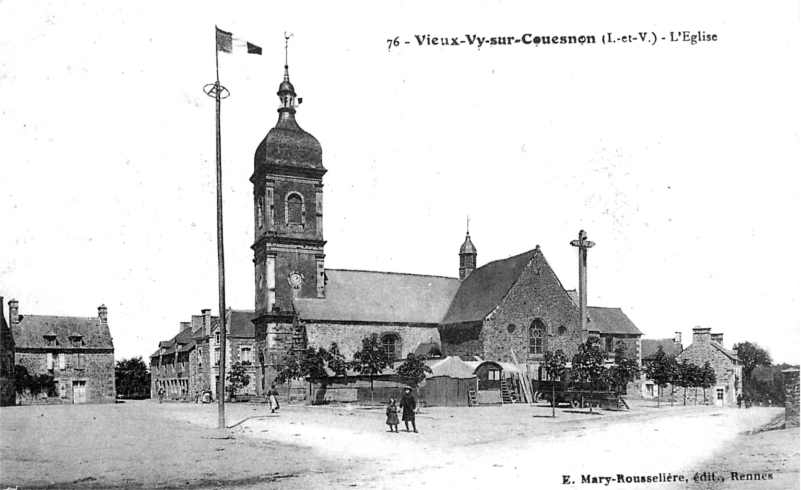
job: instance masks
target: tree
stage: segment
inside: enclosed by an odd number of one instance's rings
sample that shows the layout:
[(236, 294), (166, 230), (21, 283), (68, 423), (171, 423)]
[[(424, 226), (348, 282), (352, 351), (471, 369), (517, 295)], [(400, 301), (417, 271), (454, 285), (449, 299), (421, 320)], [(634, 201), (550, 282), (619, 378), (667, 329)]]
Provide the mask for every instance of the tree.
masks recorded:
[(658, 387), (658, 407), (661, 406), (661, 395), (663, 387), (674, 382), (677, 370), (677, 364), (674, 356), (667, 355), (660, 344), (656, 353), (649, 362), (646, 367), (646, 375), (656, 383)]
[(714, 386), (717, 383), (716, 374), (714, 369), (707, 360), (701, 370), (700, 381), (700, 385), (704, 391), (704, 399), (706, 403), (706, 390)]
[(115, 380), (116, 394), (127, 398), (134, 397), (147, 397), (150, 391), (151, 375), (146, 364), (141, 356), (121, 360), (116, 362), (115, 367)]
[(354, 353), (352, 366), (355, 371), (361, 374), (366, 375), (370, 378), (371, 402), (371, 408), (374, 404), (374, 377), (380, 373), (389, 366), (390, 361), (376, 333), (362, 339), (362, 349)]
[(327, 357), (326, 361), (329, 369), (333, 371), (335, 375), (343, 377), (347, 379), (347, 371), (350, 367), (350, 364), (345, 357), (340, 351), (337, 343), (333, 342), (327, 352)]
[(556, 404), (555, 391), (556, 379), (561, 376), (566, 367), (567, 357), (561, 349), (554, 352), (548, 351), (544, 353), (544, 366), (548, 378), (551, 382), (552, 390), (552, 396), (551, 400), (552, 410), (552, 416), (555, 417), (555, 410)]
[(753, 371), (757, 366), (770, 366), (772, 362), (771, 357), (767, 351), (759, 346), (757, 343), (747, 342), (737, 343), (732, 347), (736, 351), (739, 358), (743, 363), (743, 369), (745, 379), (750, 379)]
[(274, 382), (281, 385), (287, 383), (287, 399), (290, 399), (291, 381), (294, 379), (301, 379), (304, 375), (301, 367), (302, 351), (289, 350), (291, 351), (284, 358), (282, 364), (277, 366), (277, 374)]
[(683, 388), (684, 395), (682, 404), (686, 406), (687, 390), (690, 387), (695, 386), (696, 380), (696, 365), (689, 363), (688, 359), (683, 359), (681, 363), (677, 364), (676, 375), (674, 381), (674, 385), (678, 386)]
[(635, 379), (639, 378), (641, 370), (638, 361), (628, 356), (627, 347), (624, 342), (618, 342), (614, 352), (614, 365), (609, 371), (609, 378), (611, 382), (618, 394), (626, 391), (626, 386)]
[(49, 374), (42, 374), (30, 375), (26, 367), (19, 365), (15, 365), (15, 389), (18, 394), (24, 395), (27, 391), (30, 396), (35, 397), (44, 392), (48, 396), (57, 396), (56, 386), (54, 377)]
[[(606, 359), (605, 353), (601, 350), (600, 341), (597, 337), (589, 337), (584, 344), (579, 344), (577, 353), (573, 356), (572, 365), (573, 378), (579, 383), (583, 385), (589, 385), (592, 399), (592, 394), (597, 388), (598, 383), (604, 378), (606, 371), (604, 364)], [(592, 412), (592, 403), (590, 403), (590, 412)]]
[[(425, 357), (421, 356), (417, 356), (413, 353), (409, 353), (406, 358), (398, 367), (396, 371), (397, 375), (406, 383), (415, 386), (419, 400), (420, 397), (419, 390), (419, 384), (426, 378), (426, 374), (432, 373), (431, 369), (424, 361)], [(419, 412), (419, 403), (417, 406)]]
[(239, 362), (232, 365), (226, 376), (227, 383), (229, 383), (227, 389), (229, 393), (229, 396), (234, 397), (242, 389), (249, 385), (250, 379), (245, 367)]

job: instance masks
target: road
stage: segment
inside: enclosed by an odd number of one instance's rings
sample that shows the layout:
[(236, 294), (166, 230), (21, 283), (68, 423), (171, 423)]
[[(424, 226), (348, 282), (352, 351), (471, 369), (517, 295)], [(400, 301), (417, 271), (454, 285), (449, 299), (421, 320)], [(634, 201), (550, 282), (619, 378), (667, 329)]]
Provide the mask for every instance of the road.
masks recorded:
[[(145, 401), (117, 405), (3, 408), (0, 412), (0, 488), (174, 488), (388, 488), (458, 487), (462, 489), (507, 487), (526, 488), (760, 488), (798, 488), (798, 430), (747, 436), (743, 434), (766, 424), (781, 413), (780, 409), (754, 408), (749, 410), (635, 405), (630, 413), (604, 412), (600, 415), (561, 409), (553, 420), (547, 407), (515, 406), (472, 408), (430, 408), (418, 417), (419, 434), (386, 432), (383, 411), (334, 407), (285, 406), (274, 416), (263, 406), (243, 404), (228, 406), (228, 422), (235, 428), (216, 430), (216, 407), (209, 405), (156, 403)], [(775, 475), (771, 482), (731, 482), (730, 471)], [(634, 476), (682, 476), (691, 483), (634, 483)], [(692, 481), (696, 473), (726, 477), (720, 482)], [(632, 478), (632, 483), (618, 483), (618, 475)]]

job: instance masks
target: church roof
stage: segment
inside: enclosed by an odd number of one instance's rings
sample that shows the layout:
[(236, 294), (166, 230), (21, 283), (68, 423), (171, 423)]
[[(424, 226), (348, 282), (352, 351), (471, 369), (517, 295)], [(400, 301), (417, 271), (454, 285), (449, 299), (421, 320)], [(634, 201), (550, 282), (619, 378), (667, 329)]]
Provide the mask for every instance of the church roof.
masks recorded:
[(261, 165), (269, 164), (309, 168), (324, 170), (322, 163), (322, 147), (316, 138), (302, 129), (297, 123), (293, 114), (286, 112), (280, 114), (278, 122), (275, 127), (271, 129), (257, 148), (254, 159), (254, 166), (257, 170)]
[(295, 299), (293, 303), (295, 310), (302, 320), (313, 321), (412, 323), (438, 324), (445, 314), (459, 286), (459, 279), (444, 277), (383, 272), (326, 269), (326, 299)]
[(82, 336), (83, 345), (80, 349), (114, 349), (113, 341), (107, 324), (103, 324), (98, 317), (80, 317), (33, 315), (19, 315), (20, 322), (12, 327), (12, 332), (17, 349), (46, 347), (45, 334), (50, 333), (55, 334), (56, 343), (59, 349), (78, 349), (77, 347), (73, 347), (69, 337), (77, 333)]
[(527, 265), (536, 255), (541, 253), (538, 248), (506, 259), (491, 262), (473, 271), (461, 284), (445, 317), (442, 321), (442, 324), (459, 323), (483, 320), (497, 307), (520, 276)]

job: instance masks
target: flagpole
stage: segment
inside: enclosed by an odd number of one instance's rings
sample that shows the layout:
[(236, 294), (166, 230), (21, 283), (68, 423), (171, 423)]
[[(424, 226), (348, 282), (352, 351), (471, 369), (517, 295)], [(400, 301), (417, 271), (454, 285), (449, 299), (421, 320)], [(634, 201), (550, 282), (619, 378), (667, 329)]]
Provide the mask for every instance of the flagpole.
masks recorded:
[(218, 372), (219, 378), (217, 389), (218, 405), (218, 428), (223, 430), (226, 426), (225, 419), (225, 372), (227, 339), (226, 324), (225, 281), (223, 227), (222, 176), (221, 153), (221, 99), (227, 98), (230, 94), (226, 88), (220, 85), (219, 76), (219, 47), (217, 43), (217, 29), (215, 25), (215, 54), (216, 80), (214, 84), (205, 85), (204, 90), (207, 95), (215, 97), (216, 115), (216, 159), (217, 201), (217, 245), (218, 267), (218, 288), (219, 304), (220, 352)]

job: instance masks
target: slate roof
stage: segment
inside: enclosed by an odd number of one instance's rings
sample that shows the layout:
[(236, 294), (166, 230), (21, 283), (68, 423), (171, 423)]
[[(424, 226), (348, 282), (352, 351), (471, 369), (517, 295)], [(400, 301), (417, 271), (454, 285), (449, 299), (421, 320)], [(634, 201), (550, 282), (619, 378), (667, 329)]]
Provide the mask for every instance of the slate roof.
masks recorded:
[[(642, 335), (642, 333), (636, 326), (620, 308), (615, 308), (588, 306), (589, 330), (596, 331), (602, 334), (614, 335), (615, 334)], [(576, 290), (567, 290), (568, 294), (576, 306), (579, 306), (579, 297)], [(656, 351), (656, 347), (654, 347), (654, 354)]]
[(602, 334), (615, 334), (642, 335), (642, 333), (620, 308), (592, 307), (588, 307), (589, 325), (589, 329), (598, 331)]
[(517, 280), (527, 265), (536, 255), (541, 253), (539, 249), (535, 249), (509, 258), (488, 263), (472, 272), (461, 284), (454, 298), (442, 323), (447, 324), (480, 321), (486, 318), (500, 303)]
[(683, 351), (683, 347), (681, 343), (676, 343), (673, 338), (669, 338), (665, 339), (642, 339), (641, 344), (641, 356), (644, 361), (657, 353), (659, 344), (663, 346), (663, 352), (671, 356), (675, 356), (679, 354)]
[[(228, 309), (226, 312), (226, 321), (229, 326), (228, 334), (230, 337), (245, 338), (255, 338), (255, 326), (251, 321), (255, 316), (255, 312), (252, 310), (240, 310)], [(216, 322), (212, 321), (212, 331), (219, 327), (219, 318)]]
[(378, 322), (393, 323), (421, 323), (438, 324), (445, 314), (459, 286), (459, 280), (455, 278), (383, 272), (327, 269), (326, 299), (297, 299), (293, 302), (295, 310), (302, 320), (309, 321)]
[[(12, 327), (12, 333), (14, 338), (16, 349), (35, 348), (42, 348), (47, 347), (44, 335), (50, 333), (55, 334), (57, 347), (64, 350), (77, 349), (114, 349), (112, 338), (107, 324), (105, 325), (96, 317), (79, 317), (32, 315), (19, 315), (21, 321)], [(82, 336), (83, 347), (73, 347), (69, 337), (76, 333)]]
[(437, 356), (442, 356), (442, 351), (438, 343), (434, 342), (429, 343), (419, 343), (417, 347), (414, 352), (415, 356), (422, 356), (426, 357)]

